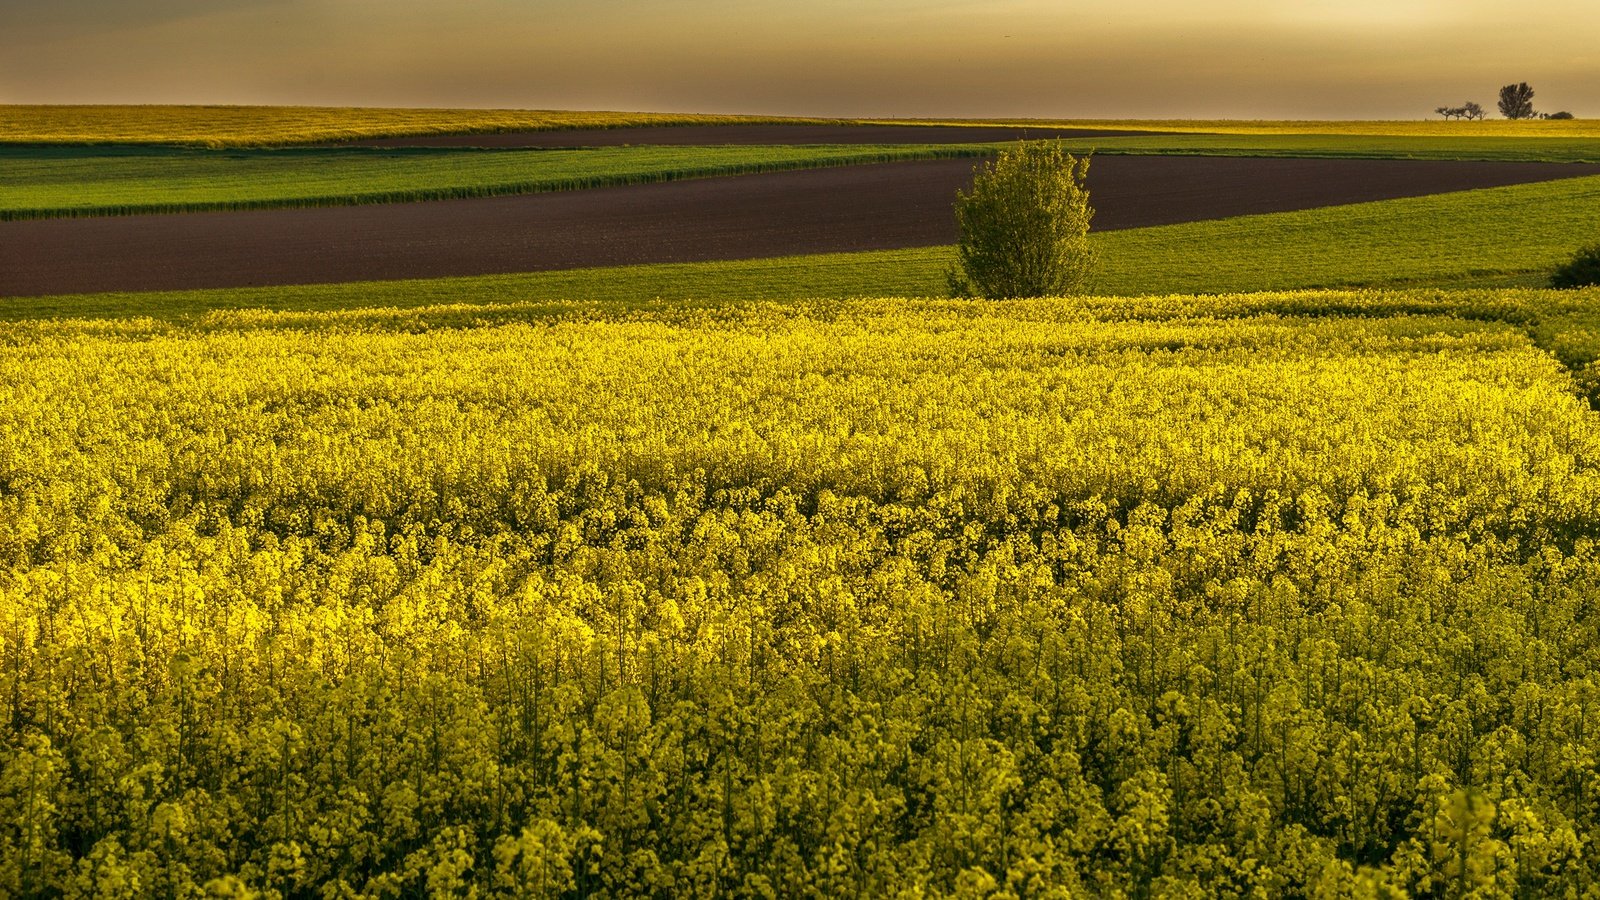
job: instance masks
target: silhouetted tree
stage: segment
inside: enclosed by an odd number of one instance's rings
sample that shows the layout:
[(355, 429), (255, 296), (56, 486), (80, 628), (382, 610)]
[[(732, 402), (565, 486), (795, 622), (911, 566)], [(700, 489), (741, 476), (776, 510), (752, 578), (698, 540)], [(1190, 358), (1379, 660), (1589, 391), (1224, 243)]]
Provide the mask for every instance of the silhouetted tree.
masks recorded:
[(1446, 120), (1457, 119), (1475, 120), (1484, 118), (1486, 112), (1481, 105), (1469, 100), (1461, 106), (1452, 107), (1448, 106), (1443, 106), (1436, 108), (1435, 112), (1443, 116)]
[(1500, 90), (1498, 105), (1500, 111), (1507, 119), (1532, 119), (1535, 115), (1532, 103), (1534, 91), (1527, 82), (1505, 85)]

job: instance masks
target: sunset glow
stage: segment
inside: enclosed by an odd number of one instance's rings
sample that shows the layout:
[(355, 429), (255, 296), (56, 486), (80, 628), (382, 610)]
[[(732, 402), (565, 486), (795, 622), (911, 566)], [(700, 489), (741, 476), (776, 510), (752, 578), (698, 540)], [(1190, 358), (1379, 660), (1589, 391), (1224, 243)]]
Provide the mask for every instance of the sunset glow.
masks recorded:
[(633, 3), (616, 0), (461, 0), (447, 4), (414, 0), (54, 0), (0, 1), (0, 103), (267, 103), (636, 109), (831, 115), (1113, 117), (1425, 118), (1436, 105), (1475, 99), (1491, 106), (1499, 84), (1526, 80), (1537, 86), (1539, 108), (1600, 115), (1600, 6), (1588, 0), (1548, 0), (1507, 7), (1478, 0), (1396, 0), (1392, 2), (1084, 2), (929, 0), (788, 3), (697, 0)]

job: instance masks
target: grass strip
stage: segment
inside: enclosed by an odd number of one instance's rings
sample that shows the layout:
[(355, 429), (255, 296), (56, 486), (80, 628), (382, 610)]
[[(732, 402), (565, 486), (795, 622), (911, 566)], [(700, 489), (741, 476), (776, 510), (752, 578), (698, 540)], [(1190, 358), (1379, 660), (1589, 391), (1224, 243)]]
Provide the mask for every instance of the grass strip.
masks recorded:
[(0, 220), (350, 205), (515, 195), (777, 171), (925, 159), (977, 157), (994, 151), (987, 145), (838, 145), (751, 147), (643, 147), (554, 150), (447, 151), (431, 150), (284, 150), (221, 155), (204, 151), (166, 150), (99, 155), (36, 149), (0, 149), (9, 178), (0, 187)]

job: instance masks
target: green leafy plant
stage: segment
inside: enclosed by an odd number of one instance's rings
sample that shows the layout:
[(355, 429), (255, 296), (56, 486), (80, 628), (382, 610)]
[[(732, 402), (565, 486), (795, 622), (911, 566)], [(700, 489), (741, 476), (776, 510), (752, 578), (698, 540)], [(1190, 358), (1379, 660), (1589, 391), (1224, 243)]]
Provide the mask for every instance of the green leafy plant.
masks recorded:
[(971, 192), (957, 192), (955, 211), (959, 231), (957, 268), (947, 274), (954, 295), (999, 298), (1066, 296), (1079, 292), (1094, 268), (1095, 255), (1087, 237), (1093, 213), (1085, 183), (1090, 158), (1074, 158), (1057, 142), (1027, 142), (978, 167)]

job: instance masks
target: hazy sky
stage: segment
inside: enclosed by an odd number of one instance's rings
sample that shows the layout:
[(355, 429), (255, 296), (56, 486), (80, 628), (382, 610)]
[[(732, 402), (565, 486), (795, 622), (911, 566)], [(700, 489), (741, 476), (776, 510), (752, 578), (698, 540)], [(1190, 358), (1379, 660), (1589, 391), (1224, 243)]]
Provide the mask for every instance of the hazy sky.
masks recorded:
[(0, 102), (286, 103), (347, 105), (454, 106), (909, 116), (1424, 118), (1438, 105), (1475, 99), (1491, 109), (1501, 83), (1532, 82), (1538, 108), (1600, 117), (1600, 0), (1217, 0), (799, 0), (0, 0)]

